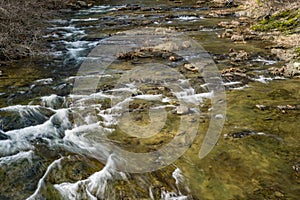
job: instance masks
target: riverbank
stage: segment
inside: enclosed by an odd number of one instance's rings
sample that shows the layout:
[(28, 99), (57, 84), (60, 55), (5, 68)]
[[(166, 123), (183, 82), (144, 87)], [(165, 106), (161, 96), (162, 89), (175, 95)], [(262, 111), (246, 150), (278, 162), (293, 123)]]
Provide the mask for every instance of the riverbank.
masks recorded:
[[(264, 0), (260, 1), (254, 0), (249, 0), (247, 1), (234, 1), (234, 5), (229, 8), (223, 10), (218, 14), (232, 14), (235, 18), (230, 22), (219, 23), (219, 26), (225, 29), (224, 33), (220, 35), (220, 37), (229, 38), (234, 42), (239, 43), (246, 43), (250, 40), (256, 40), (270, 42), (274, 45), (266, 47), (273, 54), (285, 63), (281, 68), (269, 68), (270, 73), (276, 76), (295, 77), (300, 77), (300, 35), (300, 2), (293, 0), (281, 2), (270, 0)], [(224, 2), (219, 0), (215, 0), (218, 4), (225, 6)]]
[[(212, 11), (212, 15), (225, 14), (233, 14), (235, 17), (232, 23), (219, 24), (226, 29), (222, 37), (229, 37), (234, 42), (244, 42), (250, 39), (272, 41), (275, 45), (271, 47), (273, 53), (281, 59), (287, 62), (291, 65), (300, 60), (300, 43), (299, 30), (300, 24), (299, 20), (300, 16), (299, 11), (299, 1), (291, 0), (287, 2), (281, 3), (271, 0), (249, 0), (245, 1), (237, 0), (232, 4), (228, 4), (223, 0), (214, 0), (213, 3), (209, 3), (209, 7), (218, 7), (222, 10), (216, 11)], [(38, 55), (43, 52), (47, 52), (47, 41), (43, 38), (47, 25), (47, 21), (55, 16), (60, 15), (60, 9), (79, 9), (85, 7), (89, 7), (102, 1), (81, 1), (71, 0), (67, 1), (57, 0), (48, 0), (40, 2), (36, 0), (24, 1), (11, 0), (7, 1), (0, 1), (0, 57), (2, 64), (8, 61), (15, 60)], [(200, 6), (207, 3), (206, 1), (197, 1), (194, 6)], [(280, 74), (284, 69), (276, 69), (273, 73)], [(299, 73), (289, 73), (294, 75)]]
[(0, 2), (0, 58), (1, 62), (0, 65), (6, 63), (7, 61), (18, 60), (28, 57), (35, 56), (47, 51), (47, 46), (46, 42), (43, 38), (48, 24), (47, 21), (53, 17), (61, 15), (60, 10), (63, 9), (78, 9), (92, 6), (96, 1), (79, 1), (71, 0), (67, 1), (59, 0), (47, 0), (43, 1), (33, 0), (10, 0), (6, 1), (2, 0)]

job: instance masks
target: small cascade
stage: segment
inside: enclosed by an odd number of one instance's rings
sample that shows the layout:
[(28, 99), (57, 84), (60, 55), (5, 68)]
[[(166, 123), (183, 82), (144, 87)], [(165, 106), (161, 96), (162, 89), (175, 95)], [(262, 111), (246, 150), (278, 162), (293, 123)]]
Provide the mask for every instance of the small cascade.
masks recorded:
[(64, 183), (53, 185), (61, 194), (64, 198), (77, 200), (84, 199), (106, 199), (111, 196), (113, 191), (109, 191), (110, 187), (111, 182), (117, 180), (121, 179), (126, 181), (127, 178), (124, 172), (117, 172), (114, 168), (115, 162), (113, 159), (113, 155), (111, 155), (108, 160), (104, 168), (100, 171), (93, 174), (85, 180), (81, 180), (75, 183)]
[[(184, 167), (174, 164), (173, 155), (179, 160), (188, 148), (196, 152), (193, 141), (196, 135), (208, 129), (218, 129), (220, 124), (208, 124), (209, 120), (213, 119), (221, 121), (226, 119), (225, 112), (218, 112), (218, 106), (212, 106), (216, 101), (222, 106), (223, 100), (213, 86), (219, 84), (229, 90), (244, 90), (251, 81), (267, 84), (276, 79), (265, 75), (265, 70), (241, 77), (241, 72), (233, 68), (225, 69), (221, 79), (211, 72), (213, 81), (203, 78), (208, 75), (201, 71), (211, 65), (207, 51), (193, 52), (185, 52), (189, 47), (195, 48), (194, 44), (180, 39), (182, 35), (174, 30), (185, 30), (191, 38), (205, 38), (208, 44), (217, 38), (209, 38), (221, 29), (215, 28), (218, 18), (211, 19), (208, 14), (199, 8), (174, 5), (170, 6), (164, 1), (145, 1), (142, 6), (128, 4), (120, 5), (103, 5), (66, 12), (67, 19), (52, 19), (45, 38), (52, 42), (51, 62), (37, 67), (48, 73), (27, 82), (22, 87), (14, 86), (0, 93), (0, 97), (6, 98), (0, 111), (0, 167), (6, 170), (10, 167), (20, 169), (24, 166), (25, 175), (15, 174), (30, 182), (30, 186), (22, 187), (24, 193), (14, 198), (31, 200), (47, 198), (52, 199), (80, 200), (115, 199), (188, 200), (197, 199), (199, 194), (190, 190), (189, 170), (204, 173), (199, 163), (183, 163)], [(257, 56), (252, 61), (264, 66), (275, 65), (277, 61)], [(207, 138), (205, 145), (210, 147), (216, 143), (218, 134)], [(203, 69), (198, 69), (188, 63), (200, 59)], [(136, 27), (149, 27), (155, 28), (144, 28), (150, 32), (128, 31)], [(11, 199), (15, 193), (12, 189), (8, 195), (0, 198)], [(85, 81), (89, 84), (94, 84), (92, 88), (85, 88)], [(105, 69), (100, 68), (108, 62), (110, 66)], [(14, 93), (9, 95), (10, 89), (15, 89)], [(226, 57), (224, 62), (226, 66), (229, 62)], [(168, 41), (177, 37), (174, 43)], [(202, 143), (197, 139), (197, 145)], [(145, 45), (141, 47), (137, 43)], [(205, 138), (202, 134), (200, 139)]]
[(64, 135), (64, 131), (70, 128), (71, 126), (68, 115), (69, 111), (66, 109), (60, 109), (62, 110), (57, 110), (55, 114), (51, 116), (48, 120), (41, 124), (37, 125), (29, 126), (24, 128), (12, 130), (5, 132), (6, 135), (9, 136), (9, 139), (0, 141), (0, 151), (2, 156), (12, 155), (20, 151), (24, 151), (34, 149), (34, 141), (39, 139), (51, 146), (55, 144), (57, 139), (61, 139)]

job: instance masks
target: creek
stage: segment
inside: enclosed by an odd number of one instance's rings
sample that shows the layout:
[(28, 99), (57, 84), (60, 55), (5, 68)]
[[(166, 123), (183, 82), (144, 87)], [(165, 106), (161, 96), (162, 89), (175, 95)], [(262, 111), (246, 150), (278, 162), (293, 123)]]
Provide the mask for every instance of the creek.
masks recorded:
[[(0, 199), (92, 199), (156, 199), (173, 200), (196, 199), (297, 199), (300, 195), (300, 146), (299, 103), (300, 99), (299, 80), (273, 76), (268, 73), (267, 68), (281, 66), (282, 62), (268, 51), (268, 42), (250, 40), (245, 43), (218, 37), (225, 30), (217, 25), (221, 22), (234, 20), (234, 15), (210, 15), (214, 11), (208, 5), (196, 6), (195, 1), (184, 1), (180, 4), (172, 1), (127, 1), (113, 1), (76, 11), (64, 10), (64, 18), (51, 20), (46, 37), (51, 43), (51, 55), (42, 58), (22, 60), (1, 69), (3, 73), (0, 77)], [(199, 155), (200, 148), (207, 152)], [(210, 131), (216, 135), (206, 137)]]

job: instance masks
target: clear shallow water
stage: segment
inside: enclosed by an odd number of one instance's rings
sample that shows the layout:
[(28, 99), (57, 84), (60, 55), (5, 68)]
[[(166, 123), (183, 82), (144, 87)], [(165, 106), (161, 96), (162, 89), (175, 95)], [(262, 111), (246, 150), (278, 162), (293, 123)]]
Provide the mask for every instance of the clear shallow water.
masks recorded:
[[(190, 7), (195, 4), (189, 1), (181, 5), (162, 2), (153, 5), (153, 1), (137, 2), (145, 10), (133, 6), (127, 10), (125, 4), (129, 2), (94, 7), (67, 14), (67, 19), (53, 20), (47, 36), (53, 40), (54, 57), (49, 60), (22, 61), (2, 70), (5, 74), (1, 78), (1, 91), (0, 174), (2, 182), (0, 199), (247, 199), (296, 199), (299, 195), (299, 174), (292, 167), (299, 165), (299, 109), (283, 111), (276, 106), (297, 106), (299, 102), (299, 80), (272, 80), (264, 71), (273, 61), (263, 57), (268, 54), (259, 42), (250, 42), (246, 44), (235, 44), (225, 39), (218, 39), (216, 34), (222, 30), (214, 28), (219, 21), (230, 20), (225, 18), (210, 18), (206, 9)], [(106, 70), (95, 73), (93, 66), (103, 58), (97, 51), (89, 52), (103, 41), (108, 41), (118, 32), (146, 26), (162, 27), (175, 27), (200, 43), (213, 56), (228, 52), (230, 48), (243, 49), (252, 53), (254, 66), (241, 63), (244, 67), (252, 69), (248, 73), (251, 78), (249, 82), (224, 79), (224, 84), (227, 89), (227, 112), (225, 125), (217, 144), (207, 157), (199, 159), (198, 154), (210, 121), (211, 105), (211, 94), (200, 74), (184, 69), (184, 61), (172, 62), (170, 52), (143, 52), (135, 58), (116, 59)], [(173, 139), (180, 128), (182, 117), (187, 119), (184, 127), (186, 131), (195, 124), (199, 124), (199, 129), (192, 144), (184, 137), (179, 145), (188, 146), (188, 151), (173, 163), (163, 168), (152, 172), (136, 173), (121, 172), (115, 169), (118, 165), (149, 166), (153, 159), (141, 164), (141, 159), (132, 160), (126, 164), (114, 148), (119, 147), (130, 152), (141, 153), (153, 152), (167, 144)], [(94, 80), (100, 78), (93, 92), (85, 92), (73, 90), (79, 80)], [(168, 66), (179, 72), (184, 77), (178, 77), (170, 72), (160, 76), (156, 68), (150, 69), (147, 63), (157, 63)], [(150, 107), (163, 108), (167, 111), (163, 116), (161, 110), (155, 118), (168, 120), (160, 127), (160, 120), (151, 122), (148, 111)], [(158, 128), (160, 132), (151, 138), (151, 129), (142, 134), (132, 125), (133, 120), (138, 126)], [(197, 107), (192, 107), (188, 114), (177, 115), (187, 109), (178, 107), (180, 98), (189, 103), (197, 103)], [(132, 120), (121, 123), (120, 115), (124, 114), (127, 105)], [(76, 74), (83, 61), (90, 70), (87, 74)], [(126, 74), (141, 65), (151, 70), (136, 70), (133, 77), (126, 78)], [(168, 89), (171, 83), (179, 85), (181, 90), (176, 93)], [(259, 110), (255, 105), (264, 105), (271, 108), (264, 110)], [(229, 66), (221, 62), (217, 65), (221, 70)], [(169, 85), (160, 81), (162, 76), (168, 81)], [(162, 162), (158, 155), (156, 162)], [(140, 137), (130, 133), (138, 133)]]

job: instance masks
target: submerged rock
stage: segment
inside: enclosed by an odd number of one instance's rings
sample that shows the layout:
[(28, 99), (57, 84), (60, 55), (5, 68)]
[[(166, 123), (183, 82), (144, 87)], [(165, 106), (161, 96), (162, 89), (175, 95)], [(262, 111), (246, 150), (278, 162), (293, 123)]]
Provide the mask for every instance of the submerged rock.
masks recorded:
[(218, 36), (221, 38), (231, 38), (232, 37), (234, 33), (233, 29), (227, 29), (224, 31), (225, 32)]
[(231, 137), (236, 138), (242, 138), (253, 135), (256, 133), (250, 130), (243, 130), (241, 131), (230, 134)]
[(184, 68), (190, 71), (196, 72), (199, 71), (197, 67), (196, 67), (191, 64), (184, 64)]
[(239, 21), (233, 20), (231, 22), (223, 21), (218, 24), (218, 26), (228, 29), (236, 28), (237, 27), (241, 25), (241, 23)]
[(300, 171), (300, 163), (298, 163), (292, 167), (294, 171), (299, 173)]

